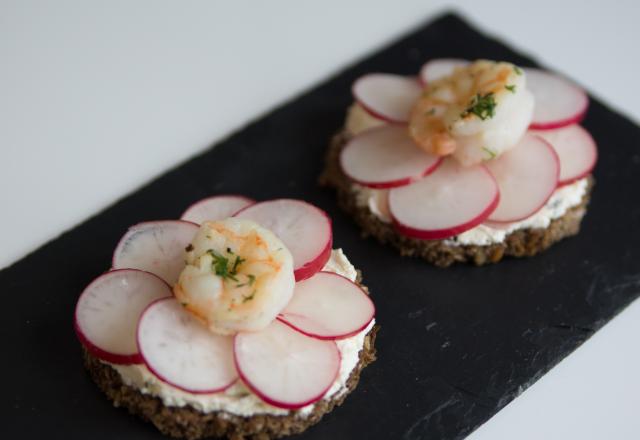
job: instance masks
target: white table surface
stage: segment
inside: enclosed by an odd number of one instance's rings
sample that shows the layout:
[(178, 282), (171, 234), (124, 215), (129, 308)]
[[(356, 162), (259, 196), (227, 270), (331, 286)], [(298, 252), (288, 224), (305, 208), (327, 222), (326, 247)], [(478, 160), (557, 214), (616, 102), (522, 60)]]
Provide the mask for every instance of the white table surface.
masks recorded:
[[(455, 6), (484, 31), (493, 34), (582, 82), (589, 90), (636, 121), (640, 120), (639, 70), (640, 4), (636, 1), (570, 1), (500, 2), (491, 0), (450, 2), (436, 1), (375, 2), (370, 0), (309, 2), (283, 1), (262, 2), (166, 1), (0, 1), (0, 222), (0, 267), (4, 267), (211, 144), (415, 26), (447, 6)], [(640, 303), (635, 303), (470, 437), (474, 439), (640, 439), (640, 343)]]

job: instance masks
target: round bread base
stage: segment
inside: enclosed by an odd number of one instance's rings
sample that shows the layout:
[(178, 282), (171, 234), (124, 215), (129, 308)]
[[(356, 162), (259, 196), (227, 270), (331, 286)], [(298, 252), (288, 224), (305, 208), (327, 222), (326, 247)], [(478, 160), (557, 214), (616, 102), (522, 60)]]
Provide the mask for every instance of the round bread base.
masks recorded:
[(585, 214), (593, 185), (593, 177), (590, 175), (588, 188), (579, 205), (572, 207), (562, 216), (551, 221), (547, 228), (527, 228), (514, 231), (508, 234), (503, 242), (487, 245), (452, 245), (443, 240), (423, 240), (407, 237), (399, 233), (391, 224), (383, 222), (372, 213), (367, 206), (359, 206), (356, 201), (356, 194), (353, 190), (353, 183), (342, 171), (339, 164), (339, 154), (348, 139), (347, 135), (343, 132), (333, 137), (327, 153), (325, 168), (319, 180), (321, 185), (336, 188), (338, 197), (338, 203), (342, 209), (352, 216), (361, 228), (364, 237), (373, 236), (384, 244), (389, 244), (399, 250), (401, 255), (420, 257), (437, 266), (446, 267), (458, 262), (466, 262), (481, 265), (498, 262), (506, 256), (523, 257), (536, 255), (563, 238), (575, 235), (579, 232), (581, 220)]
[(125, 407), (131, 413), (151, 422), (164, 434), (178, 438), (196, 439), (221, 437), (236, 440), (248, 439), (257, 440), (265, 440), (300, 433), (321, 420), (323, 415), (342, 403), (349, 393), (356, 388), (362, 370), (376, 359), (375, 340), (379, 326), (375, 324), (365, 336), (363, 347), (359, 354), (359, 360), (350, 375), (345, 385), (347, 389), (329, 399), (323, 399), (315, 403), (313, 409), (309, 414), (302, 416), (298, 415), (298, 411), (292, 411), (287, 415), (258, 414), (246, 417), (236, 415), (222, 411), (203, 413), (189, 406), (179, 407), (165, 406), (160, 398), (142, 393), (136, 388), (124, 384), (118, 372), (84, 350), (84, 363), (91, 377), (116, 407)]

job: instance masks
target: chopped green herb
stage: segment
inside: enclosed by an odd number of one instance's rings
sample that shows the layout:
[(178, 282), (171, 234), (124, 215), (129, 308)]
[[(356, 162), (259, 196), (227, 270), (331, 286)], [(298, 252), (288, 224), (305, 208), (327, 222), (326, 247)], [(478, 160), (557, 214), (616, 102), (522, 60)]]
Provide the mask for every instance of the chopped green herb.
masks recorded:
[(235, 286), (237, 287), (252, 286), (255, 282), (256, 277), (252, 274), (248, 274), (247, 277), (248, 278), (247, 282), (238, 284)]
[(483, 151), (484, 151), (489, 154), (489, 159), (492, 159), (496, 157), (497, 155), (494, 151), (486, 147), (482, 147)]
[(492, 118), (495, 114), (495, 108), (497, 104), (494, 97), (492, 91), (484, 95), (478, 94), (473, 97), (468, 107), (460, 116), (464, 118), (465, 117), (470, 114), (474, 114), (482, 120), (487, 120), (485, 119)]
[(235, 276), (236, 272), (232, 271), (229, 271), (229, 259), (217, 253), (212, 249), (210, 249), (206, 252), (211, 255), (213, 259), (212, 264), (212, 269), (216, 275), (221, 277), (224, 279), (230, 279), (234, 281), (238, 281)]
[(253, 299), (254, 299), (256, 291), (257, 290), (253, 290), (251, 294), (247, 296), (243, 296), (243, 300), (242, 302), (244, 303)]
[(432, 116), (436, 113), (436, 109), (434, 108), (432, 108), (426, 112), (425, 115), (428, 116)]
[(237, 270), (240, 264), (241, 264), (247, 260), (236, 255), (236, 258), (233, 264), (233, 266), (230, 273), (233, 275), (237, 274)]
[(230, 248), (226, 248), (227, 252), (230, 256), (235, 256), (235, 260), (231, 264), (230, 258), (217, 253), (212, 249), (210, 249), (206, 252), (213, 257), (212, 265), (212, 269), (216, 274), (224, 279), (229, 279), (238, 282), (237, 275), (240, 265), (247, 260), (233, 253)]
[(184, 302), (183, 302), (180, 304), (184, 307), (187, 307), (188, 303)]
[(522, 75), (522, 71), (519, 67), (515, 66), (514, 67), (514, 72), (518, 75)]
[(511, 92), (514, 93), (515, 93), (516, 86), (514, 85), (506, 85), (505, 88), (506, 89)]

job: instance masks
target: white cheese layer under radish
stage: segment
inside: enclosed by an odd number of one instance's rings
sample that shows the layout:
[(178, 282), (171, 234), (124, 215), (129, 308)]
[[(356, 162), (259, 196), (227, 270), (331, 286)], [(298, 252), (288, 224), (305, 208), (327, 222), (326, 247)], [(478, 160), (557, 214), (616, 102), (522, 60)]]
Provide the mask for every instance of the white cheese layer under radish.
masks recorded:
[[(195, 394), (182, 391), (161, 381), (148, 370), (143, 364), (127, 365), (108, 364), (119, 373), (124, 383), (137, 389), (142, 393), (152, 395), (161, 398), (165, 406), (173, 406), (177, 407), (190, 406), (202, 412), (222, 411), (239, 416), (249, 416), (257, 414), (286, 415), (291, 411), (271, 406), (267, 404), (254, 394), (240, 381), (222, 392), (211, 394)], [(372, 321), (366, 328), (354, 336), (336, 341), (341, 357), (341, 363), (337, 378), (322, 399), (329, 399), (339, 396), (346, 391), (346, 383), (352, 371), (359, 361), (359, 352), (363, 348), (365, 336), (376, 322)], [(341, 249), (334, 249), (329, 260), (322, 270), (338, 273), (354, 281), (357, 275), (356, 270), (344, 254)], [(311, 413), (315, 404), (310, 404), (298, 410), (299, 416), (304, 417)]]
[[(583, 178), (570, 184), (557, 188), (546, 204), (537, 212), (531, 216), (521, 221), (507, 224), (500, 228), (495, 228), (485, 224), (481, 224), (460, 234), (445, 240), (448, 245), (473, 245), (484, 246), (503, 242), (507, 234), (520, 229), (533, 228), (547, 228), (551, 221), (564, 215), (569, 209), (580, 204), (587, 190), (588, 178)], [(374, 189), (352, 184), (352, 191), (359, 206), (368, 208), (377, 218), (386, 223), (391, 223), (391, 218), (389, 214), (385, 195), (389, 190)]]

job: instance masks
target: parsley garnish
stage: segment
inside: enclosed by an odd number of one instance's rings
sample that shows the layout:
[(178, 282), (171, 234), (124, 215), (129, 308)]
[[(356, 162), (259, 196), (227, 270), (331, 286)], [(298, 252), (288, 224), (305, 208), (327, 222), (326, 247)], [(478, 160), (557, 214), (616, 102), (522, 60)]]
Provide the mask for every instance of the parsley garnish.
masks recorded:
[(497, 104), (495, 100), (492, 91), (484, 95), (478, 94), (472, 98), (468, 108), (459, 116), (464, 117), (470, 114), (474, 114), (482, 120), (487, 120), (485, 119), (492, 118), (495, 114), (495, 108)]
[(237, 268), (238, 270), (239, 265), (246, 261), (247, 260), (236, 255), (236, 258), (233, 264), (233, 266), (231, 270), (231, 272), (234, 276), (237, 272)]
[(255, 297), (256, 290), (253, 290), (251, 294), (247, 296), (243, 296), (243, 298), (242, 302), (244, 303), (251, 300)]
[(221, 277), (224, 279), (230, 279), (237, 282), (238, 280), (235, 276), (237, 273), (238, 266), (245, 260), (237, 256), (234, 262), (229, 269), (230, 262), (228, 258), (215, 252), (212, 248), (207, 251), (213, 258), (212, 265), (212, 269), (216, 275)]
[(432, 116), (436, 113), (436, 109), (434, 108), (432, 108), (426, 112), (425, 115), (428, 116)]
[(490, 158), (491, 159), (495, 158), (497, 155), (494, 151), (486, 147), (482, 147), (483, 150), (489, 154)]
[(238, 284), (237, 285), (236, 287), (252, 286), (255, 282), (256, 277), (252, 274), (248, 274), (247, 277), (248, 278), (247, 282)]
[(522, 70), (518, 67), (514, 65), (514, 69), (513, 67), (514, 72), (518, 75), (522, 75)]
[(516, 86), (514, 85), (506, 85), (505, 88), (506, 89), (511, 92), (514, 93), (515, 93)]

